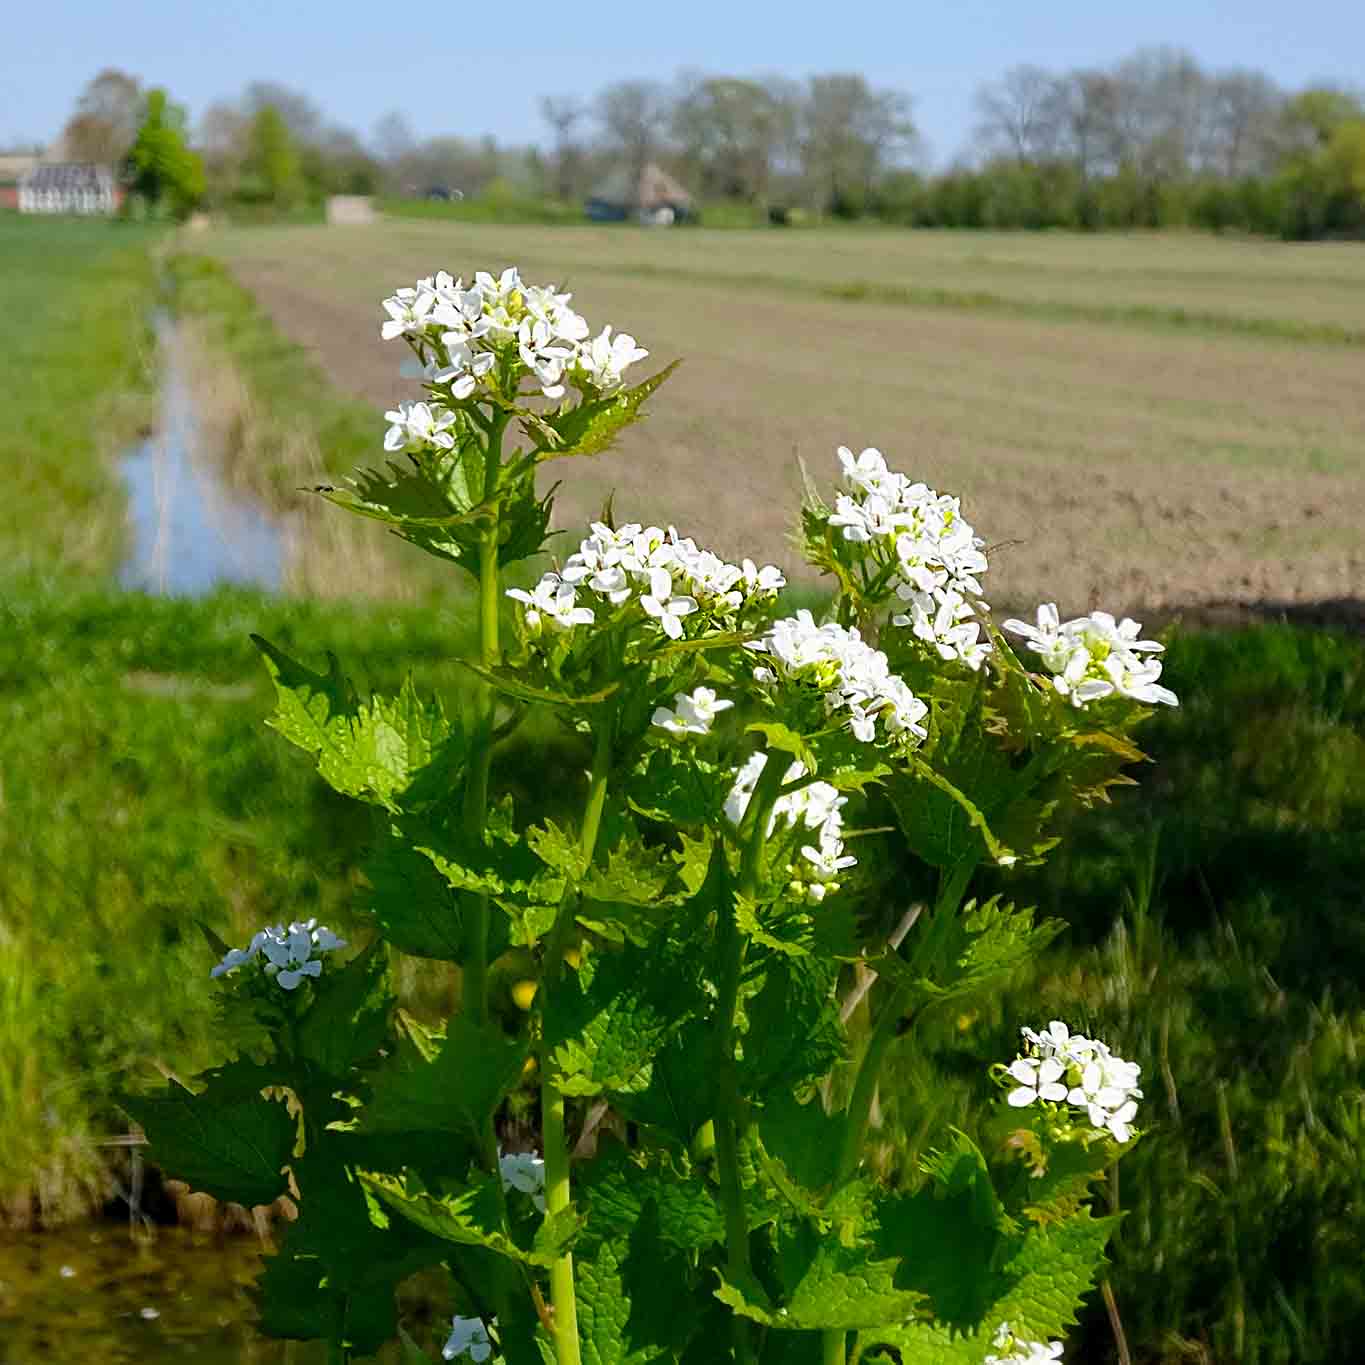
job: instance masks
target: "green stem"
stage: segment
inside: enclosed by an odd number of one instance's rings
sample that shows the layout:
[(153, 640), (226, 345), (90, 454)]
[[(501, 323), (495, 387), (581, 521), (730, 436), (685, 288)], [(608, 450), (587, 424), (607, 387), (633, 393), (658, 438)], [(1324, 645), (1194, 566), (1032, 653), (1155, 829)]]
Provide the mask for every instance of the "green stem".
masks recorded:
[[(837, 1177), (839, 1183), (851, 1178), (860, 1163), (882, 1065), (891, 1043), (898, 1036), (902, 1019), (909, 1004), (911, 989), (907, 984), (895, 989), (880, 1013), (860, 1063), (848, 1107)], [(975, 866), (969, 862), (962, 862), (950, 871), (943, 881), (933, 913), (934, 919), (943, 914), (955, 914)]]
[[(548, 1219), (569, 1206), (571, 1199), (571, 1174), (566, 1132), (564, 1095), (552, 1079), (547, 1057), (542, 1057), (541, 1078), (542, 1145), (544, 1154), (546, 1215)], [(594, 751), (588, 795), (580, 833), (579, 851), (585, 867), (591, 862), (598, 838), (610, 774), (615, 723), (615, 709), (606, 709), (594, 734)], [(550, 1265), (550, 1283), (557, 1365), (580, 1365), (580, 1349), (572, 1252), (565, 1252)], [(567, 884), (548, 943), (542, 983), (541, 1016), (562, 974), (564, 954), (575, 918), (576, 889), (571, 882)]]
[(333, 1338), (328, 1341), (328, 1365), (349, 1365), (350, 1357), (350, 1352), (341, 1340)]
[[(728, 900), (720, 910), (718, 928), (718, 951), (721, 967), (717, 1007), (714, 1063), (717, 1077), (717, 1113), (714, 1121), (717, 1170), (726, 1229), (727, 1271), (732, 1284), (743, 1284), (751, 1275), (748, 1226), (739, 1161), (739, 1133), (745, 1121), (745, 1106), (740, 1090), (736, 1056), (736, 1021), (747, 939), (738, 930), (735, 900)], [(770, 815), (780, 793), (787, 765), (782, 755), (770, 751), (740, 826), (741, 866), (737, 894), (752, 901), (759, 888)], [(736, 1314), (732, 1321), (736, 1361), (753, 1361), (753, 1343), (748, 1323)]]
[[(466, 837), (482, 842), (487, 822), (489, 780), (492, 760), (495, 698), (491, 685), (481, 681), (476, 688), (470, 759), (465, 788), (463, 814)], [(489, 525), (485, 527), (479, 545), (479, 614), (481, 663), (488, 669), (500, 662), (499, 624), (502, 592), (498, 554), (500, 522), (496, 509)], [(487, 1019), (489, 912), (488, 896), (473, 897), (470, 952), (462, 973), (462, 997), (465, 1014), (480, 1025)], [(508, 419), (505, 414), (495, 414), (488, 425), (483, 491), (485, 502), (496, 494), (501, 466), (501, 442)]]
[[(860, 1164), (883, 1063), (890, 1045), (902, 1030), (901, 1023), (911, 1002), (911, 989), (907, 984), (896, 988), (881, 1010), (860, 1062), (846, 1113), (843, 1140), (835, 1181), (841, 1185), (855, 1174)], [(942, 914), (956, 914), (974, 868), (972, 862), (963, 862), (952, 869), (943, 881), (933, 914), (935, 919)], [(847, 1365), (847, 1336), (843, 1330), (829, 1329), (822, 1334), (823, 1365)]]

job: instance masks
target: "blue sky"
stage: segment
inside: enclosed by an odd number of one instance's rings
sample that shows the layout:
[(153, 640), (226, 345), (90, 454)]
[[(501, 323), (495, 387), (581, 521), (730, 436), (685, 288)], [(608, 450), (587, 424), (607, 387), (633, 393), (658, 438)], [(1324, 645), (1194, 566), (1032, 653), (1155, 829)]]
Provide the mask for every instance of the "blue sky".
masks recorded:
[(102, 66), (114, 65), (167, 88), (196, 115), (215, 98), (235, 95), (251, 79), (277, 80), (309, 93), (332, 119), (366, 134), (385, 111), (400, 109), (420, 135), (452, 133), (522, 142), (543, 136), (535, 107), (540, 94), (589, 94), (612, 79), (634, 76), (668, 80), (682, 67), (742, 74), (859, 70), (875, 83), (907, 91), (932, 158), (941, 164), (962, 149), (971, 132), (973, 89), (1015, 63), (1030, 62), (1052, 68), (1106, 64), (1142, 45), (1166, 43), (1187, 48), (1207, 67), (1257, 67), (1288, 87), (1325, 79), (1365, 85), (1365, 4), (1358, 0), (1148, 0), (1120, 5), (1074, 0), (939, 0), (932, 4), (851, 0), (815, 5), (747, 0), (686, 0), (681, 4), (610, 0), (566, 0), (559, 4), (414, 4), (390, 0), (16, 0), (4, 22), (0, 64), (0, 143), (49, 138), (60, 129), (82, 85)]

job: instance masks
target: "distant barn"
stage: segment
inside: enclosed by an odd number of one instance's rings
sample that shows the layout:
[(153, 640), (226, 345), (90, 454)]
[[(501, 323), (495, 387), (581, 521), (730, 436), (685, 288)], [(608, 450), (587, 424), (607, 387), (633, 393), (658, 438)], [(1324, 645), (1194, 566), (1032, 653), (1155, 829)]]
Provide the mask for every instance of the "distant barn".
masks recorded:
[(669, 224), (691, 218), (693, 211), (692, 197), (674, 178), (651, 162), (642, 169), (637, 181), (626, 166), (619, 167), (604, 179), (586, 199), (585, 208), (587, 216), (594, 221), (624, 221), (635, 217), (644, 223)]
[(90, 163), (59, 162), (39, 164), (22, 176), (18, 188), (18, 208), (21, 213), (47, 214), (110, 215), (117, 210), (119, 197), (112, 173), (108, 167)]

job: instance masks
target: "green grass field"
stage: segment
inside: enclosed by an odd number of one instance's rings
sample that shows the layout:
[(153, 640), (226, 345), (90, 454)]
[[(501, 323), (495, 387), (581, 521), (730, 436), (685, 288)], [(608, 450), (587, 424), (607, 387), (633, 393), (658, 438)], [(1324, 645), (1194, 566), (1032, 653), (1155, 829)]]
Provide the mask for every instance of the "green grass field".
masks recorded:
[[(0, 533), (0, 1163), (0, 1224), (78, 1217), (107, 1193), (89, 1138), (118, 1129), (117, 1087), (217, 1056), (197, 919), (236, 939), (263, 921), (315, 914), (364, 935), (355, 892), (370, 828), (268, 729), (269, 687), (246, 635), (256, 629), (310, 661), (332, 648), (363, 684), (393, 688), (406, 671), (458, 701), (466, 613), (390, 558), (378, 588), (422, 600), (400, 606), (222, 592), (200, 602), (148, 598), (113, 588), (126, 512), (113, 458), (152, 413), (146, 314), (171, 296), (191, 326), (201, 369), (231, 374), (240, 391), (223, 408), (233, 477), (284, 509), (311, 468), (332, 474), (378, 453), (383, 417), (362, 405), (399, 395), (396, 351), (377, 342), (377, 298), (431, 268), (520, 259), (535, 274), (568, 276), (589, 316), (635, 327), (659, 358), (689, 357), (649, 420), (592, 474), (592, 497), (611, 486), (731, 549), (781, 543), (794, 452), (824, 470), (835, 442), (872, 443), (956, 492), (997, 549), (992, 574), (1009, 595), (1057, 583), (1064, 600), (1281, 601), (1360, 596), (1365, 350), (1344, 338), (1294, 339), (1298, 322), (1346, 327), (1365, 261), (1361, 248), (1292, 248), (1184, 239), (1018, 238), (852, 231), (759, 234), (528, 229), (411, 222), (364, 230), (259, 229), (198, 237), (256, 290), (256, 304), (215, 270), (182, 262), (164, 296), (150, 254), (161, 239), (114, 226), (0, 221), (0, 360), (9, 402), (0, 411), (0, 448), (19, 475)], [(1135, 1362), (1237, 1360), (1273, 1365), (1350, 1359), (1365, 1321), (1359, 1158), (1365, 1079), (1365, 938), (1358, 927), (1365, 837), (1365, 644), (1353, 637), (1274, 627), (1173, 637), (1166, 672), (1183, 705), (1156, 718), (1141, 737), (1155, 761), (1113, 805), (1083, 821), (1045, 872), (1001, 887), (1073, 925), (1039, 975), (954, 1016), (904, 1050), (877, 1144), (888, 1169), (910, 1160), (930, 1118), (974, 1126), (982, 1059), (1005, 1054), (1019, 1025), (1062, 1011), (1143, 1063), (1152, 1131), (1125, 1166), (1112, 1285)], [(972, 252), (1000, 259), (990, 301), (838, 298), (860, 280), (916, 290), (934, 258), (972, 278)], [(503, 753), (499, 778), (529, 811), (582, 758), (533, 733)], [(1163, 271), (1200, 275), (1233, 320), (1271, 316), (1280, 331), (1134, 315), (1135, 300), (1183, 296)], [(1070, 1346), (1078, 1360), (1116, 1360), (1109, 1318), (1097, 1299)], [(400, 986), (418, 1009), (453, 983), (409, 961)], [(1106, 319), (1063, 314), (1068, 300), (1111, 310)], [(1048, 319), (1015, 308), (1039, 288)]]
[(802, 460), (818, 479), (829, 480), (836, 445), (878, 445), (898, 466), (962, 496), (968, 517), (997, 549), (989, 582), (992, 601), (1017, 608), (1055, 598), (1066, 612), (1100, 606), (1170, 611), (1211, 602), (1297, 604), (1353, 597), (1365, 565), (1359, 510), (1365, 499), (1365, 246), (1290, 246), (1188, 237), (1005, 236), (863, 229), (768, 232), (513, 227), (391, 220), (371, 228), (224, 232), (202, 239), (343, 390), (384, 405), (413, 388), (397, 378), (398, 352), (378, 339), (379, 300), (395, 286), (443, 266), (457, 272), (516, 260), (530, 277), (564, 280), (591, 321), (633, 331), (661, 362), (683, 357), (678, 377), (654, 400), (650, 418), (562, 499), (560, 525), (578, 526), (613, 488), (622, 515), (671, 520), (728, 551), (791, 560), (786, 538)]

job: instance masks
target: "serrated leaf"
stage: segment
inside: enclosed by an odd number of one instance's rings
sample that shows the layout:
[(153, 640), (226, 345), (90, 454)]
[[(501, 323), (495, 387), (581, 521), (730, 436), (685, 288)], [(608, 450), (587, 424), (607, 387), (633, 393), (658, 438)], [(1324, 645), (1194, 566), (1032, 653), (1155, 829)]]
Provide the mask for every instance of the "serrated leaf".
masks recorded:
[(1007, 1287), (988, 1304), (974, 1328), (962, 1334), (946, 1325), (921, 1323), (876, 1328), (859, 1333), (858, 1347), (867, 1355), (881, 1342), (894, 1347), (908, 1360), (929, 1365), (979, 1365), (999, 1324), (1006, 1321), (1018, 1338), (1044, 1341), (1064, 1337), (1076, 1320), (1076, 1312), (1104, 1263), (1103, 1249), (1119, 1218), (1095, 1219), (1084, 1212), (1054, 1227), (1031, 1230), (999, 1270)]
[(906, 1320), (924, 1301), (921, 1293), (896, 1287), (897, 1259), (872, 1259), (869, 1245), (858, 1239), (848, 1244), (837, 1234), (824, 1233), (804, 1220), (779, 1229), (776, 1273), (781, 1282), (781, 1302), (775, 1302), (755, 1279), (733, 1284), (723, 1275), (715, 1296), (742, 1316), (771, 1328), (794, 1331), (849, 1330)]
[(639, 1220), (631, 1228), (619, 1228), (614, 1236), (586, 1242), (575, 1255), (575, 1281), (583, 1365), (672, 1365), (697, 1329), (696, 1302), (692, 1268), (682, 1254), (672, 1250), (660, 1233), (658, 1209), (653, 1200), (645, 1201)]
[(391, 1057), (373, 1073), (371, 1098), (359, 1115), (355, 1131), (364, 1134), (455, 1131), (478, 1144), (502, 1098), (518, 1085), (527, 1051), (525, 1040), (507, 1039), (494, 1024), (477, 1024), (462, 1013), (449, 1020), (446, 1035), (434, 1060), (427, 1061), (412, 1042), (400, 1041)]
[(759, 1133), (766, 1154), (781, 1163), (789, 1177), (808, 1192), (821, 1191), (832, 1185), (837, 1174), (844, 1127), (843, 1117), (827, 1115), (818, 1099), (802, 1104), (791, 1092), (778, 1092), (767, 1100), (758, 1117)]
[(725, 1236), (724, 1217), (708, 1183), (679, 1173), (665, 1155), (633, 1153), (614, 1143), (576, 1177), (575, 1193), (585, 1206), (588, 1234), (594, 1238), (609, 1237), (623, 1229), (636, 1226), (652, 1200), (657, 1218), (657, 1236), (669, 1246), (682, 1251), (699, 1251), (720, 1243)]
[(553, 433), (550, 442), (537, 445), (534, 458), (540, 461), (597, 454), (609, 448), (622, 430), (637, 419), (641, 404), (671, 376), (680, 362), (676, 361), (639, 384), (599, 399), (586, 399), (565, 412), (539, 416), (542, 434)]
[(743, 1058), (739, 1066), (744, 1093), (760, 1100), (773, 1093), (785, 1094), (825, 1075), (844, 1054), (844, 1041), (834, 989), (839, 969), (836, 963), (820, 958), (776, 956), (766, 962), (759, 990), (743, 1005), (747, 1023)]
[(327, 969), (314, 985), (312, 1004), (298, 1026), (297, 1044), (300, 1054), (330, 1077), (341, 1078), (357, 1063), (373, 1055), (385, 1041), (388, 1018), (394, 1003), (387, 981), (387, 958), (378, 940), (339, 971)]
[(649, 1086), (651, 1062), (664, 1042), (687, 1023), (694, 1006), (677, 953), (663, 935), (657, 935), (642, 947), (631, 944), (599, 952), (585, 969), (564, 978), (547, 1005), (544, 1021), (546, 1058), (561, 1090), (569, 1096), (639, 1091)]
[(995, 1191), (983, 1155), (965, 1135), (957, 1133), (949, 1146), (925, 1163), (932, 1182), (912, 1195), (888, 1196), (879, 1201), (876, 1244), (881, 1254), (901, 1258), (896, 1284), (919, 1291), (931, 1304), (937, 1320), (960, 1330), (975, 1325), (1011, 1282), (995, 1268), (1012, 1230)]
[(172, 1080), (160, 1093), (121, 1097), (119, 1103), (146, 1133), (154, 1160), (171, 1175), (220, 1200), (251, 1206), (270, 1204), (287, 1190), (283, 1170), (295, 1146), (297, 1124), (282, 1101), (267, 1100), (256, 1094), (242, 1097), (242, 1086), (232, 1083), (232, 1068), (226, 1068), (204, 1093), (197, 1095)]
[(399, 799), (426, 769), (439, 760), (443, 771), (454, 771), (461, 765), (464, 753), (437, 700), (422, 702), (409, 678), (397, 697), (360, 699), (330, 653), (326, 675), (312, 671), (260, 637), (252, 635), (276, 687), (278, 707), (269, 724), (291, 742), (317, 758), (320, 775), (338, 792), (379, 804), (395, 812), (400, 808)]
[(360, 907), (372, 915), (389, 943), (403, 952), (435, 960), (463, 963), (468, 949), (464, 919), (458, 895), (429, 859), (392, 831), (370, 856), (363, 869), (368, 885), (360, 894)]
[(526, 833), (527, 842), (538, 857), (549, 867), (563, 876), (568, 881), (576, 885), (581, 881), (586, 870), (587, 860), (581, 848), (581, 841), (552, 820), (547, 819), (542, 826), (533, 826)]
[(1034, 959), (1066, 926), (1063, 921), (1053, 920), (1035, 923), (1033, 910), (1004, 903), (996, 895), (980, 905), (973, 900), (956, 913), (946, 910), (932, 916), (909, 962), (892, 952), (872, 961), (871, 966), (890, 981), (913, 987), (916, 1004), (940, 1003), (970, 995)]
[(548, 1267), (569, 1247), (581, 1226), (577, 1213), (571, 1209), (562, 1210), (545, 1224), (538, 1223), (534, 1243), (523, 1247), (508, 1232), (502, 1223), (502, 1199), (499, 1176), (493, 1174), (474, 1176), (461, 1188), (438, 1191), (428, 1190), (416, 1173), (409, 1172), (406, 1177), (363, 1171), (358, 1176), (365, 1189), (387, 1209), (433, 1237), (461, 1246), (478, 1247), (523, 1264)]

